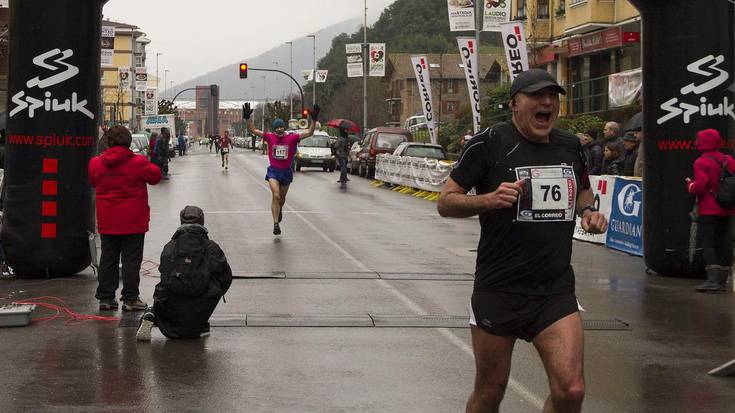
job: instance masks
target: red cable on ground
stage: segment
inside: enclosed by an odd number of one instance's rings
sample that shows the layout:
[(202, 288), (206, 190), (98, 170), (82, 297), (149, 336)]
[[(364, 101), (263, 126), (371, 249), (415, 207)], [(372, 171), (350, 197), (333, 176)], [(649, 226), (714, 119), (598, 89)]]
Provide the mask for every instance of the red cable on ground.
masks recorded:
[[(86, 321), (101, 321), (116, 322), (120, 320), (120, 317), (104, 316), (81, 314), (71, 310), (61, 298), (50, 296), (44, 296), (14, 301), (13, 304), (27, 304), (39, 306), (57, 312), (50, 316), (42, 317), (31, 320), (38, 323), (51, 321), (60, 318), (64, 318), (67, 325)], [(53, 304), (55, 302), (60, 304)]]
[(154, 278), (160, 278), (160, 276), (155, 274), (157, 271), (159, 264), (156, 262), (149, 260), (144, 260), (142, 263), (140, 273), (143, 277)]

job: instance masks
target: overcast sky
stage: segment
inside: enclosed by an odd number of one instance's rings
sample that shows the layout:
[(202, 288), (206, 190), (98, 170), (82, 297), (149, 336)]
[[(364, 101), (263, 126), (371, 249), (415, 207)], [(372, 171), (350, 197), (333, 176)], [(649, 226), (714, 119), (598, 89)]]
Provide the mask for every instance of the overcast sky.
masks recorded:
[[(363, 16), (364, 0), (213, 0), (192, 2), (177, 0), (110, 0), (104, 7), (104, 19), (133, 24), (141, 28), (152, 42), (148, 47), (147, 65), (150, 73), (155, 73), (156, 52), (164, 53), (159, 58), (159, 74), (168, 69), (168, 81), (183, 82), (236, 61), (257, 55), (287, 41), (304, 36), (341, 21)], [(367, 0), (369, 25), (373, 23), (384, 9), (395, 0)]]

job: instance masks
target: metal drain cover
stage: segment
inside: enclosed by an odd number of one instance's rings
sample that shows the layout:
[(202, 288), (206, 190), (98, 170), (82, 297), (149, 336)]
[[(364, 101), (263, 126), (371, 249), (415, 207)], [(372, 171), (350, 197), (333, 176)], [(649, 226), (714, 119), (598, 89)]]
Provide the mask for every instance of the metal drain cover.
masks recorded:
[(209, 319), (210, 326), (215, 327), (247, 327), (247, 314), (215, 314)]
[(378, 277), (377, 273), (371, 272), (346, 272), (342, 273), (326, 272), (319, 273), (315, 272), (297, 273), (290, 273), (286, 273), (286, 278), (291, 279), (377, 279)]
[(582, 320), (583, 329), (589, 331), (627, 331), (632, 329), (629, 324), (617, 319), (613, 319), (609, 320)]
[(373, 322), (369, 315), (310, 315), (288, 314), (252, 314), (247, 316), (247, 326), (250, 327), (373, 327)]
[(255, 273), (241, 272), (233, 271), (233, 278), (236, 279), (279, 279), (286, 278), (285, 272), (253, 272)]
[(370, 314), (376, 327), (406, 327), (429, 328), (467, 328), (469, 324), (469, 316), (425, 315), (376, 315)]
[(436, 273), (379, 273), (381, 279), (390, 280), (416, 280), (439, 281), (473, 281), (474, 277), (470, 274), (464, 273), (458, 274)]

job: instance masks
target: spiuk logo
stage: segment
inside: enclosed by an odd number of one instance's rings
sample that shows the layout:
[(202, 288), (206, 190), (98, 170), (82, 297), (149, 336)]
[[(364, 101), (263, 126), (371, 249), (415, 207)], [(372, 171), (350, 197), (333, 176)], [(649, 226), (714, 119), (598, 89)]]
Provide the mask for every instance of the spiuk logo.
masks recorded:
[[(72, 93), (71, 97), (60, 102), (57, 98), (53, 98), (51, 91), (44, 91), (44, 100), (26, 94), (25, 89), (14, 95), (11, 100), (15, 106), (9, 114), (10, 118), (26, 110), (29, 118), (34, 118), (36, 111), (43, 110), (49, 112), (79, 112), (93, 120), (95, 115), (86, 108), (87, 100), (79, 100), (76, 92)], [(38, 76), (27, 81), (26, 86), (29, 89), (37, 88), (42, 90), (63, 83), (79, 74), (79, 68), (65, 61), (73, 56), (74, 52), (70, 49), (62, 51), (57, 48), (36, 56), (32, 61), (35, 65), (51, 72), (51, 75), (46, 77)]]
[[(657, 120), (657, 124), (662, 124), (681, 115), (685, 124), (689, 124), (693, 116), (698, 115), (703, 117), (722, 116), (729, 116), (735, 120), (735, 104), (729, 102), (728, 96), (724, 96), (722, 102), (717, 104), (709, 103), (707, 97), (701, 96), (697, 105), (681, 101), (675, 97), (661, 104), (660, 108), (668, 113)], [(687, 71), (705, 77), (702, 83), (693, 82), (681, 88), (680, 93), (684, 96), (693, 94), (701, 95), (725, 84), (730, 77), (730, 73), (718, 67), (726, 61), (723, 55), (716, 56), (709, 55), (687, 65)], [(735, 91), (735, 83), (728, 90)]]

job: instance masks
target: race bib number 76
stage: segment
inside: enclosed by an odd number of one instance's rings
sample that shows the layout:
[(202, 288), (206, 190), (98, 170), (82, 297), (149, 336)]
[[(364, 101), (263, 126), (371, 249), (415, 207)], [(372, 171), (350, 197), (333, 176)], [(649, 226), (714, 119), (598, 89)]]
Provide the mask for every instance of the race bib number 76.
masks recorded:
[(517, 180), (523, 180), (523, 192), (519, 198), (517, 220), (523, 222), (543, 222), (574, 221), (577, 192), (577, 186), (573, 167), (564, 165), (554, 166), (522, 167), (516, 168)]

